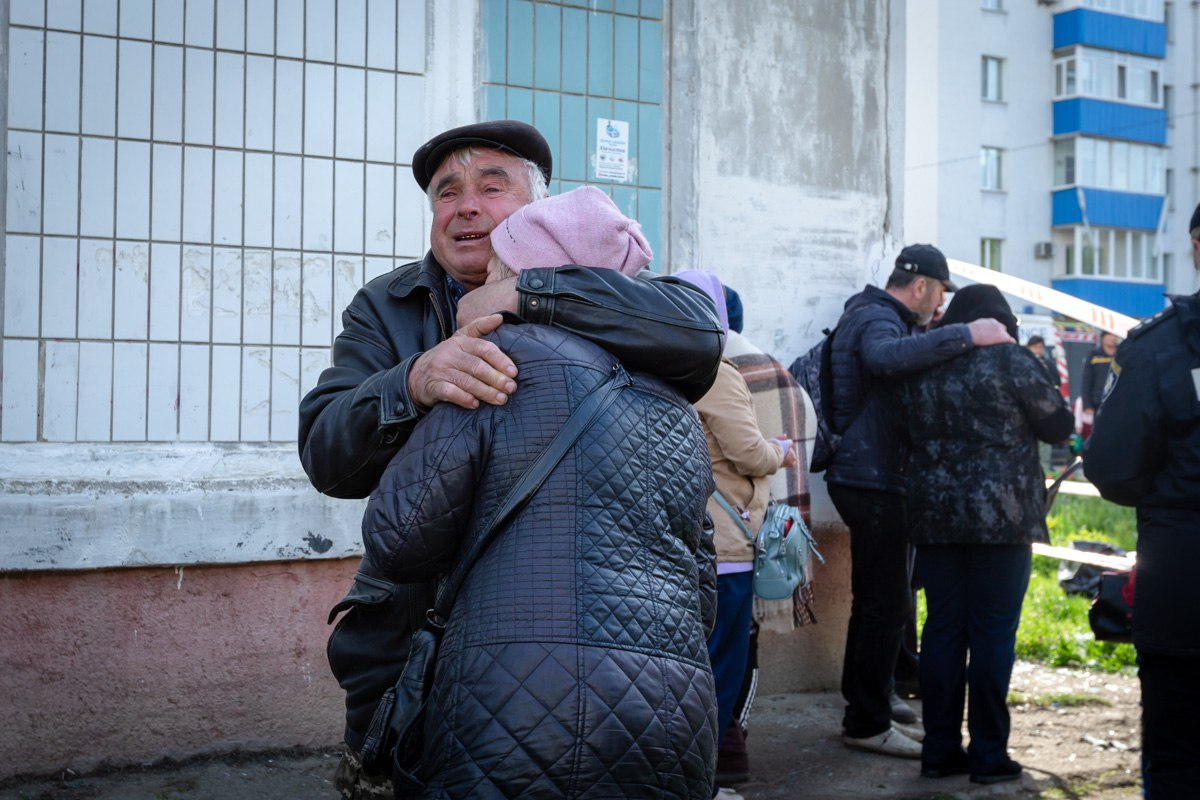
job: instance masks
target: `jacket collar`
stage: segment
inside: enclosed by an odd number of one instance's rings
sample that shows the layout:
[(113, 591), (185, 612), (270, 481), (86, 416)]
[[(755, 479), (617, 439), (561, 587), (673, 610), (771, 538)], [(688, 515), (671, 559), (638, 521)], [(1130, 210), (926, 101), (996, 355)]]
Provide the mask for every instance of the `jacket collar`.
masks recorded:
[(389, 294), (397, 298), (403, 298), (407, 297), (419, 288), (437, 293), (440, 298), (445, 296), (445, 272), (443, 267), (438, 263), (430, 250), (426, 254), (416, 269), (399, 269), (397, 275), (387, 286)]
[(845, 310), (849, 311), (852, 305), (890, 305), (899, 315), (902, 321), (911, 326), (915, 324), (917, 319), (917, 314), (911, 310), (899, 300), (884, 290), (869, 283), (862, 292), (856, 298), (852, 298), (847, 302)]

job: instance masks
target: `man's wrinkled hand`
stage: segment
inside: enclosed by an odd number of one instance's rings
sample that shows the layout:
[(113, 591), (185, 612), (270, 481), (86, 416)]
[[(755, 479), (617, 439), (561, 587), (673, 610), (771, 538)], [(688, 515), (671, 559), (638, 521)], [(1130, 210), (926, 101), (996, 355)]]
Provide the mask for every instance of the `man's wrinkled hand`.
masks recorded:
[(972, 343), (976, 346), (985, 346), (1001, 344), (1016, 343), (1002, 323), (992, 318), (984, 318), (967, 323)]
[(459, 300), (456, 318), (458, 327), (462, 329), (482, 317), (503, 311), (518, 313), (518, 295), (516, 287), (516, 277), (511, 277), (506, 279), (490, 282), (468, 292)]
[(516, 389), (517, 368), (511, 359), (493, 343), (480, 338), (497, 329), (504, 319), (498, 313), (478, 318), (417, 358), (409, 372), (408, 385), (410, 397), (418, 406), (429, 408), (439, 402), (447, 402), (469, 409), (478, 408), (481, 402), (502, 406)]

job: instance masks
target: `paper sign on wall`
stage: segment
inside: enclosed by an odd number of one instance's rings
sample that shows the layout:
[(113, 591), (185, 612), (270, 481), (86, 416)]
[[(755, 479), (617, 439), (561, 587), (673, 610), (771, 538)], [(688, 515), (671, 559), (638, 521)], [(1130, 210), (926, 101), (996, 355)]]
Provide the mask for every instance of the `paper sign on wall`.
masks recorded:
[(597, 119), (597, 157), (595, 163), (595, 179), (622, 181), (628, 181), (629, 135), (629, 122), (605, 119)]

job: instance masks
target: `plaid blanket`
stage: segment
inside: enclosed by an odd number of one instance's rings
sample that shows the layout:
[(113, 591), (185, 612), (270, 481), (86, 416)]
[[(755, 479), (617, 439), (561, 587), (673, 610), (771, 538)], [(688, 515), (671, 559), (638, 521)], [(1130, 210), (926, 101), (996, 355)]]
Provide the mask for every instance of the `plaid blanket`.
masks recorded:
[[(806, 524), (811, 527), (807, 466), (803, 441), (805, 437), (805, 402), (803, 389), (798, 385), (785, 366), (758, 348), (744, 336), (730, 329), (725, 350), (726, 357), (734, 364), (745, 379), (751, 393), (760, 429), (765, 437), (785, 437), (798, 441), (797, 465), (778, 471), (770, 480), (772, 500), (798, 507)], [(810, 585), (799, 589), (793, 598), (791, 623), (796, 626), (816, 623), (812, 610), (812, 589)], [(792, 627), (778, 618), (781, 605), (786, 609), (785, 600), (775, 604), (756, 599), (756, 616), (761, 624), (778, 629), (772, 622), (781, 622), (786, 630)]]

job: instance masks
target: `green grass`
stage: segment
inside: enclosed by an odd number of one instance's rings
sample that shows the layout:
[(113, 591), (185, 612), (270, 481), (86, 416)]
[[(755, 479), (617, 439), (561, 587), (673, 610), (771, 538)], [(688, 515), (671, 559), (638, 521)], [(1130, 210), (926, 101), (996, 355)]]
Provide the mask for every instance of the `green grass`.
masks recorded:
[(1029, 705), (1041, 708), (1048, 707), (1078, 707), (1090, 705), (1113, 706), (1113, 702), (1100, 696), (1083, 693), (1053, 693), (1034, 696), (1020, 692), (1010, 691), (1007, 698), (1007, 705)]
[[(1083, 667), (1111, 672), (1128, 670), (1135, 666), (1136, 652), (1132, 644), (1097, 642), (1091, 632), (1087, 618), (1089, 601), (1086, 597), (1066, 595), (1057, 583), (1058, 560), (1035, 555), (1017, 636), (1016, 653), (1018, 658), (1058, 667)], [(1068, 547), (1073, 539), (1109, 542), (1129, 551), (1136, 550), (1136, 525), (1134, 509), (1117, 506), (1101, 499), (1059, 494), (1048, 520), (1051, 544)], [(919, 597), (918, 625), (923, 628), (926, 610), (923, 593)]]

